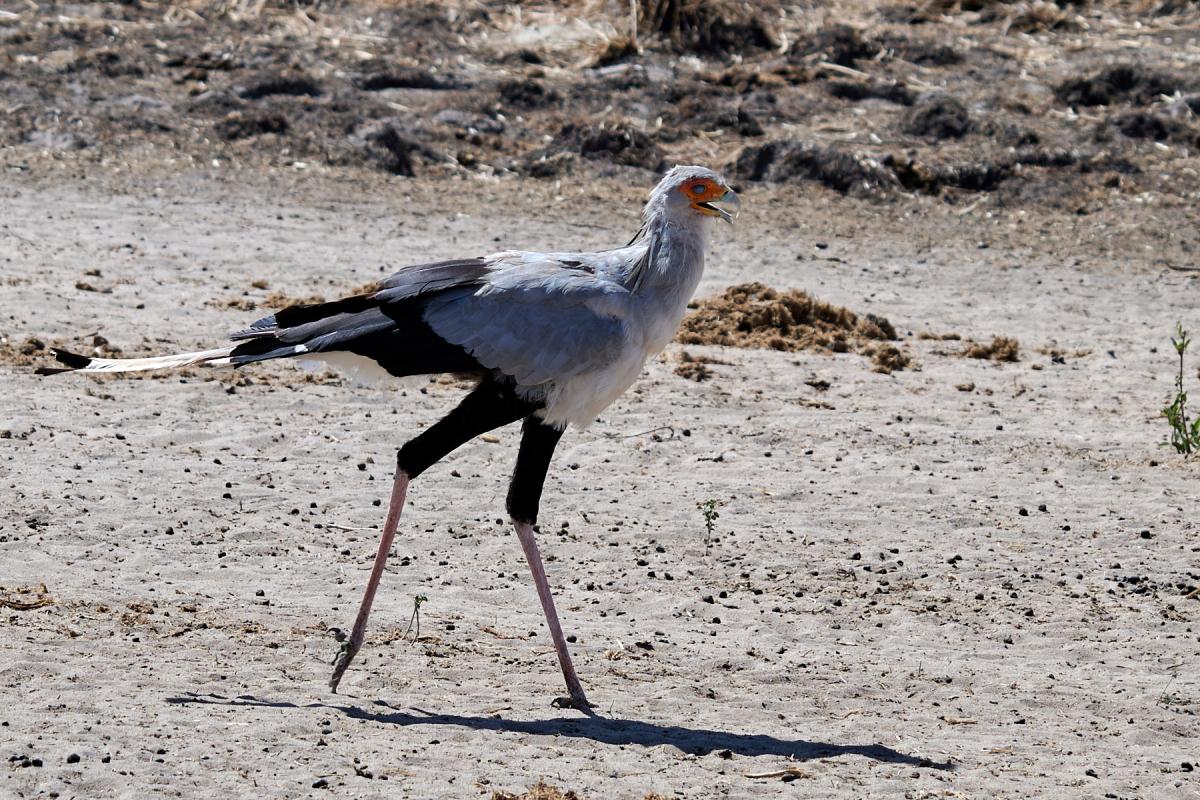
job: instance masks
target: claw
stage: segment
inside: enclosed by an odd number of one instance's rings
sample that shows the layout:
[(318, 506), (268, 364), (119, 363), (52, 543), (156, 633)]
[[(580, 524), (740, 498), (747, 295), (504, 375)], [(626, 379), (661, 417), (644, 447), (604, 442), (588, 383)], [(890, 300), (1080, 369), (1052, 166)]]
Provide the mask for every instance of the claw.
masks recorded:
[(558, 697), (552, 701), (552, 707), (559, 708), (569, 708), (587, 712), (592, 708), (592, 704), (587, 700), (585, 696), (581, 695), (580, 696)]
[(353, 646), (352, 640), (348, 640), (343, 642), (338, 652), (333, 661), (334, 669), (329, 682), (329, 686), (332, 692), (336, 693), (341, 679), (356, 653), (358, 648)]

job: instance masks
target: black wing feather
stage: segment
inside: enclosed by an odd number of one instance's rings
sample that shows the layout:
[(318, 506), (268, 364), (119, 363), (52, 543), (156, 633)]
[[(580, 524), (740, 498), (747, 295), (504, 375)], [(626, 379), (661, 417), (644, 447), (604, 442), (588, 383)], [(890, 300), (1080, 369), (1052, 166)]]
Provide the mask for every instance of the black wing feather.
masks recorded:
[(236, 347), (229, 358), (234, 365), (318, 352), (347, 351), (371, 358), (395, 376), (446, 372), (475, 372), (484, 370), (465, 350), (440, 338), (423, 320), (426, 301), (446, 290), (479, 284), (490, 269), (483, 259), (465, 259), (407, 266), (380, 283), (372, 291), (325, 303), (291, 306), (253, 323), (250, 327), (231, 336), (233, 340), (249, 340)]

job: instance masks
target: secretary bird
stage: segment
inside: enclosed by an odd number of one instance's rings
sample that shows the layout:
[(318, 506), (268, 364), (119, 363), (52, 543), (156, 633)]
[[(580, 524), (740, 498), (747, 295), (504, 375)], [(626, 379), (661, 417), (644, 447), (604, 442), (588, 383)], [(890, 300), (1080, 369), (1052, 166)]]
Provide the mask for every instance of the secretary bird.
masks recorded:
[(534, 535), (541, 494), (554, 449), (568, 423), (583, 429), (634, 382), (648, 360), (670, 342), (702, 275), (705, 252), (714, 219), (734, 220), (740, 200), (718, 173), (693, 165), (670, 170), (649, 195), (639, 231), (626, 246), (594, 253), (505, 251), (488, 256), (406, 266), (365, 293), (326, 303), (287, 307), (233, 335), (234, 345), (206, 351), (137, 359), (93, 358), (61, 350), (53, 352), (63, 367), (38, 370), (44, 375), (61, 372), (116, 373), (190, 366), (241, 366), (277, 358), (327, 359), (338, 365), (365, 359), (392, 376), (469, 372), (479, 382), (447, 416), (400, 447), (389, 508), (376, 555), (352, 631), (335, 658), (329, 684), (333, 692), (363, 643), (368, 617), (398, 525), (410, 482), (458, 446), (492, 429), (523, 419), (522, 438), (505, 503), (534, 580), (569, 694), (555, 704), (583, 709), (590, 707), (568, 651)]

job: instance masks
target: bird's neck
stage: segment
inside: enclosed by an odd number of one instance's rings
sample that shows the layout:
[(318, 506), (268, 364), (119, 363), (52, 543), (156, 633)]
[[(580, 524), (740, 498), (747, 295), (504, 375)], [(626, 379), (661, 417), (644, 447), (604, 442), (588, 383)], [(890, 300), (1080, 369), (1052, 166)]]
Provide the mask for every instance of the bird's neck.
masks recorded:
[(647, 247), (645, 256), (635, 269), (631, 288), (638, 292), (651, 291), (656, 293), (683, 294), (689, 299), (699, 281), (703, 271), (705, 253), (711, 228), (711, 220), (695, 217), (680, 220), (663, 213), (653, 213), (648, 210), (641, 230), (634, 241)]

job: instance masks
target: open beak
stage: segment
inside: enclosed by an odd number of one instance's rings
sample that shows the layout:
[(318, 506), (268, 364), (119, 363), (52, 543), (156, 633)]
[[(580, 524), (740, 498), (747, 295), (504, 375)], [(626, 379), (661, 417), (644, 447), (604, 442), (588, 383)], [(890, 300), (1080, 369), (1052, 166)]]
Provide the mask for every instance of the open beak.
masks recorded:
[(740, 211), (740, 200), (737, 194), (731, 189), (727, 189), (723, 196), (718, 199), (706, 202), (704, 206), (716, 212), (725, 221), (731, 224)]

